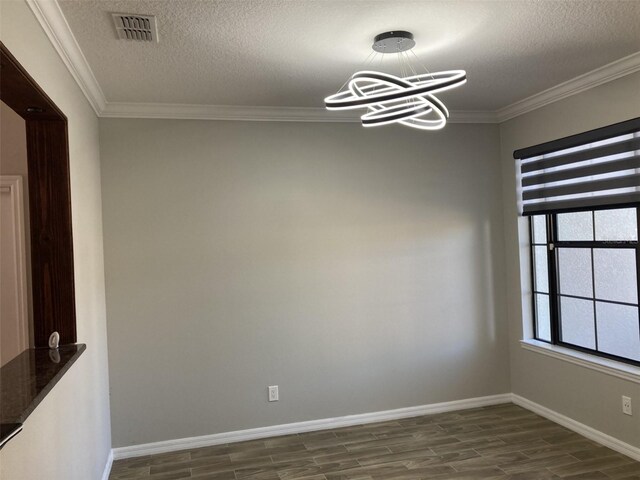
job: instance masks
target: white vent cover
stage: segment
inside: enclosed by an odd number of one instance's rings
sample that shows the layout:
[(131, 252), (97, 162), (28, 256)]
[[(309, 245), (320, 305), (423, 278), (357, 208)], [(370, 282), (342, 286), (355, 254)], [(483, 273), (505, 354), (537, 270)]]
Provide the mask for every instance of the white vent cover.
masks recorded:
[(158, 41), (158, 39), (155, 16), (131, 14), (112, 13), (112, 17), (115, 25), (118, 38), (127, 40), (146, 41)]

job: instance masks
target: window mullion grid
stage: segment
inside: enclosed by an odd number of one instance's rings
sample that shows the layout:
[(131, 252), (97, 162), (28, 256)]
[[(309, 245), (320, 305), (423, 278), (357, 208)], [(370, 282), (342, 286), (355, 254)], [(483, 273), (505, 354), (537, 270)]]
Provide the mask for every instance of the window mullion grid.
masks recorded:
[(546, 215), (547, 231), (547, 241), (548, 281), (550, 317), (551, 341), (552, 344), (558, 344), (561, 336), (560, 311), (558, 292), (559, 278), (559, 271), (557, 268), (557, 258), (555, 245), (557, 233), (557, 220), (555, 214)]
[(638, 243), (635, 250), (636, 254), (636, 275), (638, 295), (637, 297), (638, 307), (639, 334), (640, 338), (640, 206), (636, 208), (637, 232), (637, 237)]
[[(592, 293), (593, 314), (594, 330), (594, 334), (595, 350), (599, 351), (598, 342), (597, 315), (596, 310), (596, 303), (595, 280), (594, 250), (593, 246), (590, 250), (591, 267)], [(592, 233), (594, 243), (596, 240), (596, 226), (595, 211), (591, 211), (592, 219)]]
[(535, 250), (534, 227), (534, 218), (532, 215), (529, 219), (529, 232), (531, 249), (530, 247), (530, 259), (532, 294), (532, 310), (534, 322), (533, 327), (533, 337), (538, 340), (538, 314), (537, 309), (536, 276), (537, 275), (535, 261)]
[[(595, 212), (592, 212), (593, 240), (580, 242), (568, 241), (558, 241), (558, 223), (557, 214), (545, 214), (546, 229), (549, 307), (551, 344), (566, 346), (573, 349), (640, 366), (640, 362), (599, 351), (597, 325), (597, 316), (595, 288), (595, 273), (594, 248), (614, 248), (633, 249), (636, 253), (636, 269), (638, 289), (638, 296), (640, 300), (640, 242), (624, 241), (606, 241), (598, 242), (595, 238)], [(558, 262), (558, 248), (588, 248), (591, 253), (592, 285), (592, 298), (580, 297), (593, 302), (595, 349), (591, 349), (571, 344), (565, 344), (562, 340), (562, 326), (560, 280), (560, 270)], [(534, 337), (538, 338), (538, 323), (535, 257), (535, 252), (533, 247), (531, 251), (533, 293)], [(530, 220), (530, 241), (532, 246), (541, 244), (535, 244), (533, 219)], [(639, 309), (639, 322), (640, 320), (640, 304), (629, 304), (624, 302), (601, 300), (608, 303), (635, 306)], [(640, 208), (636, 208), (636, 217), (638, 232), (640, 232)]]
[(638, 304), (633, 303), (603, 299), (588, 297), (564, 293), (560, 296), (564, 297), (582, 300), (590, 301), (594, 300), (605, 303), (611, 303), (609, 304), (628, 306), (634, 307)]

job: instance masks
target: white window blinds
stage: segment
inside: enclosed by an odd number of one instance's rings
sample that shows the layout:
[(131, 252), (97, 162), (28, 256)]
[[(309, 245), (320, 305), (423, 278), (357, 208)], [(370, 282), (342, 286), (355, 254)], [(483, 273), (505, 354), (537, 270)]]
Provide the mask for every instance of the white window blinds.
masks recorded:
[(520, 212), (524, 215), (565, 212), (575, 210), (617, 207), (640, 203), (640, 117), (631, 120), (535, 146), (515, 151), (514, 158), (518, 160), (519, 176)]

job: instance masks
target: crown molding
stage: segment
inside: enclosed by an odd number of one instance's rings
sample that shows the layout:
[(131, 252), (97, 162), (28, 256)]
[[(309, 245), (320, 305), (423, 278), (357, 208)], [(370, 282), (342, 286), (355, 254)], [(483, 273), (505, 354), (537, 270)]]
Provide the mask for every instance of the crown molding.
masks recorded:
[[(328, 111), (323, 108), (309, 107), (281, 107), (202, 105), (112, 102), (107, 101), (56, 0), (25, 0), (73, 77), (76, 81), (98, 117), (113, 118), (136, 118), (266, 121), (303, 122), (359, 122), (359, 117), (354, 111)], [(638, 52), (493, 112), (487, 111), (453, 111), (448, 123), (500, 123), (578, 93), (640, 70), (640, 52)]]
[(640, 51), (613, 62), (550, 88), (500, 109), (495, 112), (500, 123), (579, 93), (635, 72), (640, 71)]
[[(297, 122), (360, 122), (360, 115), (353, 111), (330, 111), (323, 108), (311, 107), (241, 106), (210, 105), (108, 102), (99, 117), (112, 118), (141, 118), (164, 119), (217, 120), (262, 121)], [(449, 123), (493, 123), (497, 121), (495, 114), (488, 112), (460, 111), (452, 111)]]
[(107, 118), (140, 118), (163, 119), (214, 120), (261, 121), (308, 122), (359, 122), (359, 117), (350, 112), (331, 112), (322, 108), (306, 107), (239, 106), (182, 104), (148, 103), (108, 102), (99, 116)]
[(77, 83), (97, 115), (100, 116), (106, 105), (105, 97), (62, 12), (57, 1), (37, 0), (25, 0), (67, 68)]

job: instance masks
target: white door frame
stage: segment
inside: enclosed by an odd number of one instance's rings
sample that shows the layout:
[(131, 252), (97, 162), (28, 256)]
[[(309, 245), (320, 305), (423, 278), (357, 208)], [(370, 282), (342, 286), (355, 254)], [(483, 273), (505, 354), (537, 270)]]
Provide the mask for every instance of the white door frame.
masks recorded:
[(17, 282), (17, 295), (18, 315), (15, 320), (17, 324), (17, 329), (19, 337), (20, 348), (21, 352), (29, 347), (28, 293), (26, 264), (25, 220), (23, 180), (21, 176), (11, 175), (0, 175), (0, 192), (3, 194), (8, 193), (15, 229), (14, 243), (16, 247), (16, 255), (14, 265)]

